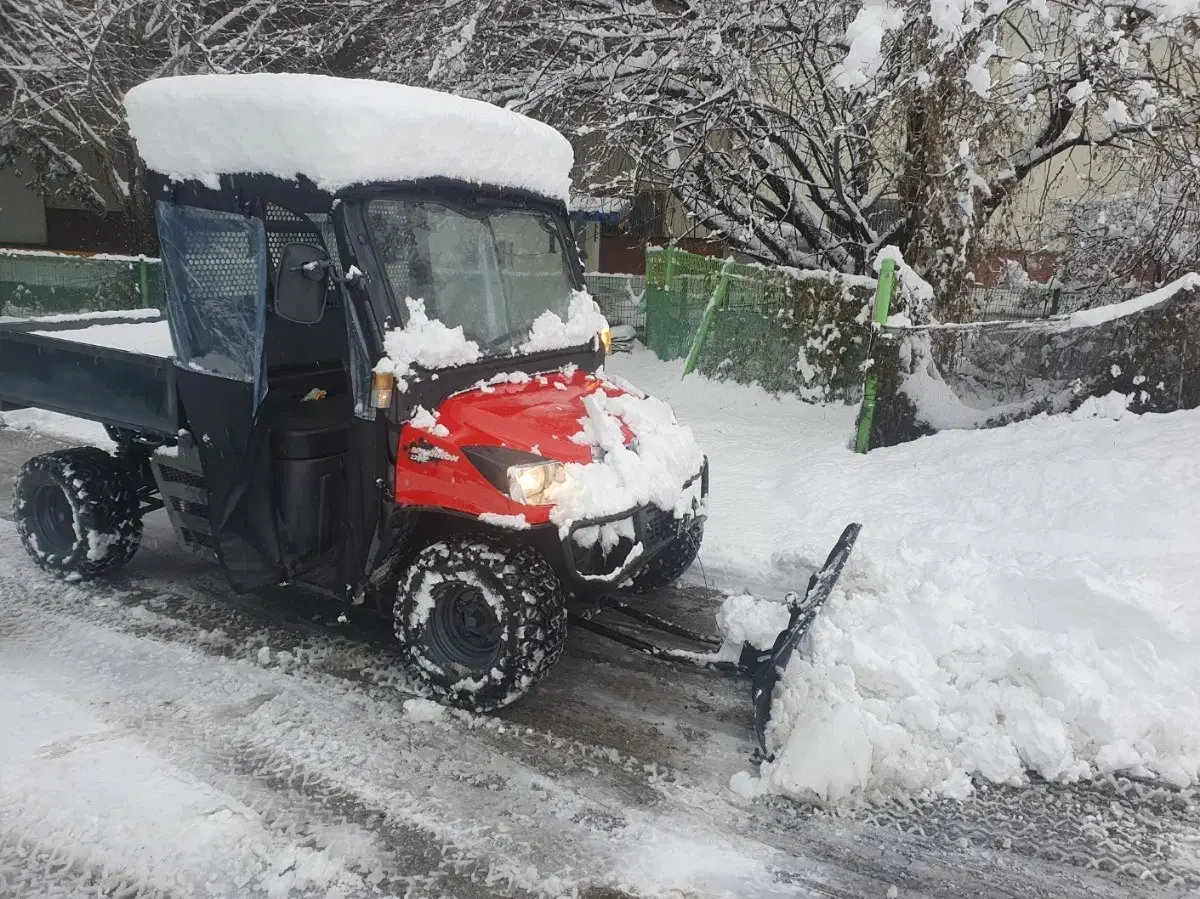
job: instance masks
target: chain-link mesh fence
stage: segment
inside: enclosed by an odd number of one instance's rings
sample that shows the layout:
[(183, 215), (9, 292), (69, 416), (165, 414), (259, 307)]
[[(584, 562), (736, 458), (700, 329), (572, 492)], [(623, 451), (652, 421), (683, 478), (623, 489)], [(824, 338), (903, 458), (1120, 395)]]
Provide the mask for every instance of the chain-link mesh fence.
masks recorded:
[(1200, 406), (1200, 279), (1190, 276), (1149, 297), (1128, 304), (1090, 310), (1037, 322), (1005, 323), (1001, 322), (887, 329), (887, 338), (876, 342), (875, 362), (879, 377), (879, 392), (871, 435), (871, 448), (897, 444), (943, 430), (995, 427), (1045, 413), (1052, 414), (1075, 410), (1088, 400), (1120, 393), (1122, 407), (1137, 412), (1163, 412)]
[(136, 257), (88, 256), (40, 251), (0, 250), (0, 316), (18, 316), (60, 314), (153, 307), (161, 309), (163, 302), (162, 272), (158, 260)]
[(606, 318), (612, 326), (624, 325), (634, 327), (639, 337), (644, 340), (646, 331), (646, 310), (644, 302), (646, 280), (643, 276), (590, 273), (585, 276), (585, 284), (588, 291), (597, 302)]
[(1119, 303), (1131, 298), (1136, 291), (1118, 287), (1091, 287), (1084, 289), (1073, 289), (1033, 284), (1025, 287), (997, 286), (972, 288), (967, 295), (966, 307), (972, 321), (1021, 320), (1043, 319), (1088, 308)]

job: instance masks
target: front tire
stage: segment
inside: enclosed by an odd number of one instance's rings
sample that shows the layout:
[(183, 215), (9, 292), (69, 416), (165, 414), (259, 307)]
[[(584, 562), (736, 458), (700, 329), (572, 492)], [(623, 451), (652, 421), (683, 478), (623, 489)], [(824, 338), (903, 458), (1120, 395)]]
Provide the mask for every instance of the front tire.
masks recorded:
[(28, 553), (43, 570), (65, 579), (87, 579), (99, 576), (127, 564), (141, 543), (142, 525), (139, 500), (131, 482), (114, 457), (95, 447), (81, 447), (40, 455), (27, 461), (16, 478), (12, 507), (20, 539)]
[(423, 548), (400, 581), (394, 608), (394, 625), (406, 669), (431, 697), (442, 703), (475, 712), (494, 711), (520, 698), (547, 674), (562, 653), (566, 635), (567, 612), (560, 583), (549, 563), (532, 547), (513, 546), (477, 537), (458, 537)]
[(704, 530), (703, 521), (698, 521), (677, 535), (663, 551), (630, 579), (625, 588), (634, 593), (648, 593), (675, 583), (687, 570), (697, 558), (703, 538)]

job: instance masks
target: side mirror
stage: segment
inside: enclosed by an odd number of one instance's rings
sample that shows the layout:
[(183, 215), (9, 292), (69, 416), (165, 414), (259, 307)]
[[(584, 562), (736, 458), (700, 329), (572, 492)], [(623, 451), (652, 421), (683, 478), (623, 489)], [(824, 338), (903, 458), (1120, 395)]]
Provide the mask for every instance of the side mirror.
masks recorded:
[(303, 243), (291, 243), (284, 247), (275, 277), (274, 310), (280, 317), (301, 324), (315, 324), (321, 320), (325, 306), (330, 260), (325, 251), (318, 247)]

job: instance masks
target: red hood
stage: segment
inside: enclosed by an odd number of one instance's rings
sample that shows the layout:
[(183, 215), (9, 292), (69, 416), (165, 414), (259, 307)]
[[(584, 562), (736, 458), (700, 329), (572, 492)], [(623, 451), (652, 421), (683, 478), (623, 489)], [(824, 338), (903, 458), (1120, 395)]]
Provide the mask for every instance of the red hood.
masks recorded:
[[(570, 440), (582, 430), (581, 420), (588, 416), (583, 401), (586, 396), (601, 390), (612, 396), (622, 395), (624, 391), (587, 373), (577, 371), (568, 376), (560, 372), (534, 376), (522, 383), (499, 383), (472, 389), (447, 399), (438, 408), (438, 423), (449, 430), (448, 440), (459, 446), (481, 445), (502, 446), (565, 462), (587, 463), (592, 461), (591, 447)], [(633, 436), (623, 425), (626, 441)]]

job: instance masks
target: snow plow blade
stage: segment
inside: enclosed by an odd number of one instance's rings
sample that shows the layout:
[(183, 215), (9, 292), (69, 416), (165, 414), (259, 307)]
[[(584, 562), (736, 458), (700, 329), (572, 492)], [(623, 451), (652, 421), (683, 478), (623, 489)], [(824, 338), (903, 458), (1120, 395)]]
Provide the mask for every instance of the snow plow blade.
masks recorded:
[(788, 601), (791, 611), (789, 626), (780, 633), (769, 653), (760, 654), (753, 674), (752, 689), (756, 735), (763, 761), (772, 761), (773, 754), (767, 745), (766, 730), (769, 721), (774, 690), (793, 653), (829, 597), (850, 555), (861, 529), (861, 524), (853, 523), (845, 528), (821, 569), (813, 573), (803, 596), (790, 596)]
[(706, 647), (700, 651), (683, 649), (656, 643), (626, 629), (596, 621), (592, 614), (572, 615), (571, 620), (577, 626), (663, 661), (751, 678), (755, 733), (760, 747), (758, 756), (769, 762), (773, 757), (767, 745), (766, 735), (774, 689), (791, 656), (828, 599), (849, 557), (861, 530), (861, 524), (853, 523), (845, 528), (821, 569), (813, 573), (803, 596), (790, 593), (786, 600), (790, 611), (789, 625), (779, 633), (770, 651), (743, 644), (739, 659), (732, 661), (720, 651), (724, 642), (719, 636), (701, 633), (631, 605), (611, 596), (602, 609), (615, 613), (640, 625)]

